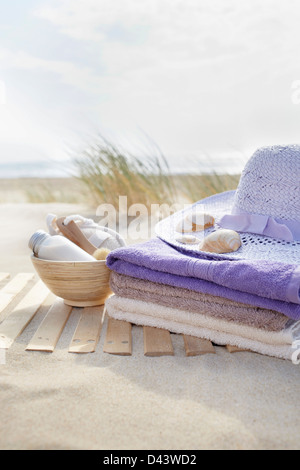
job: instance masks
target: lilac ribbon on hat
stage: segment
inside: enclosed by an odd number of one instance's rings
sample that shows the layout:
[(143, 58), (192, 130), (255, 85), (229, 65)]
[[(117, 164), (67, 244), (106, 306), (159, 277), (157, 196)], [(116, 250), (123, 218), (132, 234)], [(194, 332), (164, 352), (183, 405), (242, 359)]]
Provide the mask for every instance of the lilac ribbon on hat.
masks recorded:
[(296, 221), (284, 220), (279, 218), (275, 218), (270, 216), (250, 213), (234, 207), (232, 214), (224, 215), (217, 223), (223, 228), (231, 229), (240, 232), (247, 232), (275, 238), (290, 242), (300, 240), (300, 222)]

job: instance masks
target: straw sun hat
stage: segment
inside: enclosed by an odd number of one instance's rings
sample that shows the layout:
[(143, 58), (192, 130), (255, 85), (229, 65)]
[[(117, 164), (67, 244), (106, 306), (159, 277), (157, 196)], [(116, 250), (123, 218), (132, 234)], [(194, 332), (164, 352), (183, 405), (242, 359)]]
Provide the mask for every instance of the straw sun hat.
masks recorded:
[[(187, 209), (182, 210), (159, 222), (155, 227), (156, 235), (163, 240), (181, 251), (186, 252), (195, 256), (219, 259), (257, 259), (276, 261), (291, 264), (300, 264), (300, 144), (289, 146), (276, 146), (260, 148), (253, 155), (247, 163), (242, 173), (238, 187), (236, 191), (229, 191), (212, 196), (197, 202)], [(239, 234), (241, 245), (236, 252), (220, 254), (207, 253), (199, 248), (205, 236), (220, 229), (231, 229)], [(199, 238), (200, 244), (187, 245), (178, 241), (178, 224), (188, 216), (200, 211), (210, 215), (214, 218), (214, 225), (202, 231), (189, 233)]]

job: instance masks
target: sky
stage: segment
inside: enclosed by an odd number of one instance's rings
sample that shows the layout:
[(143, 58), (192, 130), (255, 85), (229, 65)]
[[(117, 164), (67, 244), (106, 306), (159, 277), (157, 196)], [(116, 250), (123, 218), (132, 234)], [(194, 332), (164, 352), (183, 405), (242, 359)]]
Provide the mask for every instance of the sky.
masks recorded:
[(73, 152), (79, 152), (99, 134), (136, 152), (147, 149), (150, 142), (155, 142), (173, 168), (186, 168), (203, 158), (231, 161), (233, 169), (239, 169), (259, 146), (300, 142), (300, 1), (294, 0), (137, 0), (0, 0), (0, 163), (44, 161), (63, 162)]

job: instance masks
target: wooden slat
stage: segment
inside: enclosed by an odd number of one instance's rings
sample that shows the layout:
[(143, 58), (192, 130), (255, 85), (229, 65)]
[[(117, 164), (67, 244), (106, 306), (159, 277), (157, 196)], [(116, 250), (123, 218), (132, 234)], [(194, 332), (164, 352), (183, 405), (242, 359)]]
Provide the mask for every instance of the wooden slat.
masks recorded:
[(107, 328), (105, 340), (103, 350), (106, 353), (118, 355), (127, 356), (132, 355), (132, 336), (131, 332), (132, 328), (131, 324), (127, 322), (118, 320), (112, 318), (108, 318)]
[(6, 316), (5, 310), (16, 296), (25, 288), (28, 282), (34, 278), (34, 273), (19, 273), (0, 290), (0, 321), (4, 320)]
[(0, 346), (7, 349), (12, 345), (14, 341), (24, 330), (49, 294), (49, 290), (42, 281), (38, 281), (35, 285), (16, 306), (11, 313), (0, 325)]
[(186, 356), (197, 356), (206, 354), (210, 353), (215, 354), (215, 349), (211, 342), (209, 340), (191, 336), (187, 335), (183, 335), (184, 343), (186, 354)]
[(236, 346), (230, 345), (226, 345), (226, 349), (231, 353), (242, 352), (248, 351), (247, 349), (243, 349)]
[(104, 319), (103, 312), (104, 306), (100, 306), (98, 307), (87, 307), (82, 309), (82, 313), (75, 332), (69, 347), (69, 352), (76, 353), (90, 353), (95, 351), (98, 342), (100, 337)]
[(26, 348), (26, 350), (31, 351), (38, 351), (53, 352), (57, 343), (66, 324), (72, 310), (72, 306), (67, 306), (61, 299), (57, 299), (54, 303), (49, 310), (47, 314), (29, 343)]
[(10, 275), (11, 274), (7, 273), (0, 272), (0, 282), (4, 281), (10, 277)]
[(157, 328), (146, 326), (143, 327), (144, 343), (144, 352), (145, 356), (155, 357), (157, 356), (174, 355), (174, 352), (170, 332), (164, 329)]

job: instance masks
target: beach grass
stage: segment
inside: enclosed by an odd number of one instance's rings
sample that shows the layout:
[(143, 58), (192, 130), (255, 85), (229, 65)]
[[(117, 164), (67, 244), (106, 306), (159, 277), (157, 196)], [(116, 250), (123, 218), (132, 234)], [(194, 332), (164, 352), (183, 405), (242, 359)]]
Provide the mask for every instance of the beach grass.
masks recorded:
[(206, 197), (222, 192), (236, 189), (240, 178), (240, 174), (218, 174), (216, 171), (211, 173), (188, 174), (176, 175), (173, 177), (175, 186), (180, 190), (183, 198), (189, 202), (195, 202)]
[(152, 204), (157, 203), (165, 203), (169, 204), (173, 203), (176, 198), (176, 190), (169, 166), (167, 161), (161, 153), (158, 155), (144, 155), (138, 156), (130, 153), (105, 140), (102, 139), (89, 146), (80, 156), (74, 158), (74, 165), (77, 170), (78, 179), (84, 183), (90, 192), (95, 202), (99, 204), (103, 202), (117, 206), (120, 195), (127, 196), (128, 204), (131, 205), (137, 203), (142, 204), (148, 207)]
[(219, 192), (236, 189), (240, 175), (219, 174), (217, 170), (209, 174), (201, 172), (201, 167), (204, 167), (203, 162), (198, 162), (199, 172), (174, 174), (165, 157), (158, 149), (158, 153), (154, 154), (134, 155), (101, 138), (79, 155), (74, 158), (74, 165), (77, 170), (77, 178), (85, 184), (93, 199), (96, 204), (107, 203), (117, 207), (120, 195), (127, 196), (129, 205), (137, 203), (150, 207), (151, 204), (175, 204), (179, 201), (190, 203)]
[[(106, 192), (100, 193), (90, 186), (88, 180), (82, 181), (78, 178), (71, 177), (69, 178), (31, 178), (9, 179), (0, 179), (0, 203), (33, 203), (37, 204), (54, 203), (81, 204), (96, 208), (100, 203), (112, 203), (117, 208), (119, 203), (118, 196), (127, 196), (126, 189), (118, 187), (118, 182), (114, 181), (114, 193), (111, 195)], [(158, 197), (157, 193), (153, 191), (153, 199), (149, 187), (145, 194), (142, 186), (140, 192), (130, 193), (130, 200), (134, 203), (143, 203), (146, 201), (147, 208), (151, 204), (164, 204), (168, 200), (170, 205), (181, 203), (193, 203), (205, 197), (224, 191), (236, 188), (239, 177), (238, 175), (190, 174), (183, 174), (179, 175), (169, 175), (171, 183), (175, 189), (172, 193), (172, 197), (165, 198)]]
[(207, 162), (200, 158), (193, 164), (197, 171), (182, 173), (174, 173), (167, 160), (157, 146), (151, 147), (147, 153), (139, 151), (133, 154), (100, 137), (84, 151), (73, 156), (73, 163), (74, 173), (67, 178), (34, 178), (2, 179), (0, 183), (0, 203), (11, 202), (40, 203), (55, 203), (86, 204), (93, 208), (103, 203), (111, 204), (118, 209), (120, 196), (126, 196), (128, 206), (135, 204), (142, 204), (149, 209), (152, 204), (169, 205), (187, 203), (192, 203), (214, 194), (229, 190), (236, 189), (240, 175), (220, 174), (217, 167), (214, 172), (205, 173), (203, 169), (207, 167)]

